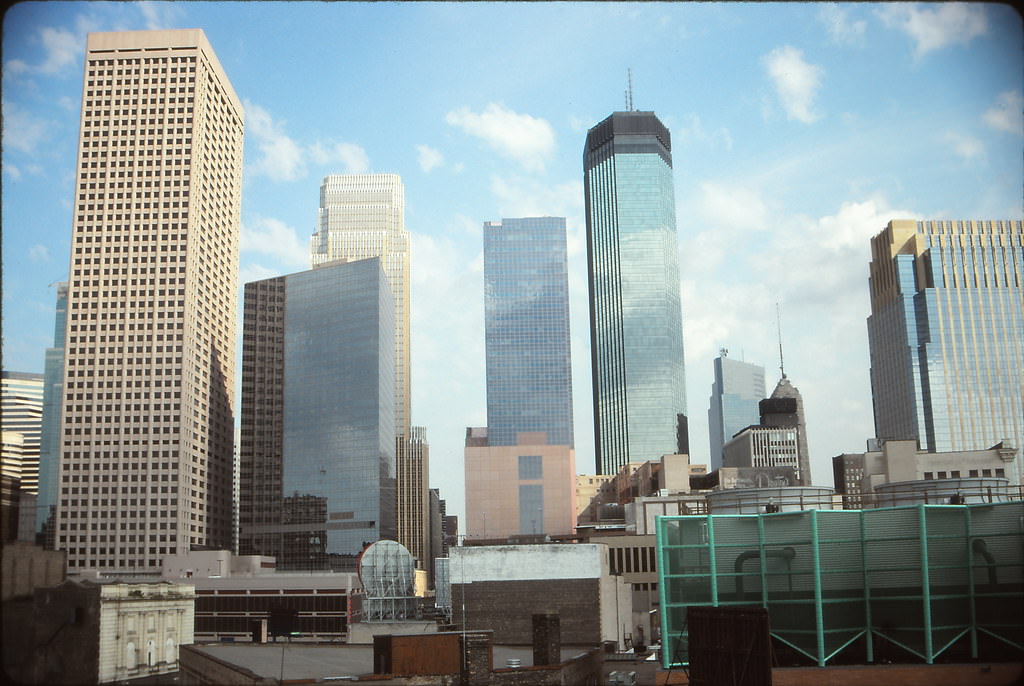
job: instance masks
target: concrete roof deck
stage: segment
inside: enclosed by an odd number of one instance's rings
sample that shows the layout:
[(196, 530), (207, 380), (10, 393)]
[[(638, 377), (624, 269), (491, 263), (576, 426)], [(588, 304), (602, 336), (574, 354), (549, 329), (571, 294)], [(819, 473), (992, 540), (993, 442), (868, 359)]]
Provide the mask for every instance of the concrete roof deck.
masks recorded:
[[(332, 644), (315, 644), (280, 641), (276, 643), (260, 644), (233, 642), (194, 644), (194, 648), (222, 661), (245, 668), (263, 677), (279, 678), (282, 672), (282, 653), (283, 657), (283, 678), (287, 680), (310, 679), (323, 679), (327, 677), (356, 676), (373, 673), (373, 645)], [(533, 666), (532, 646), (493, 646), (493, 667), (497, 669), (506, 668), (508, 659), (520, 659), (522, 667)], [(593, 648), (593, 646), (561, 646), (561, 658), (563, 662)]]

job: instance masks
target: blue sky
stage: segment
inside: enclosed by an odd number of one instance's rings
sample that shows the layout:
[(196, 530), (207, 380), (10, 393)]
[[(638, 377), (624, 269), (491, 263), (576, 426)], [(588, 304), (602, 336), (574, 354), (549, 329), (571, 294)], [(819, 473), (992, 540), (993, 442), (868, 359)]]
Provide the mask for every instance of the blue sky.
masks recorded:
[(48, 284), (66, 279), (85, 33), (93, 31), (202, 27), (247, 110), (240, 283), (305, 269), (322, 176), (330, 173), (395, 172), (406, 185), (406, 224), (412, 235), (412, 309), (413, 423), (426, 426), (431, 448), (431, 480), (456, 514), (463, 513), (462, 445), (465, 427), (485, 425), (481, 224), (504, 217), (554, 215), (568, 218), (577, 472), (593, 471), (581, 152), (587, 128), (624, 106), (627, 68), (632, 70), (634, 107), (655, 111), (672, 132), (692, 459), (707, 461), (707, 403), (717, 349), (767, 368), (770, 391), (778, 377), (775, 302), (781, 307), (787, 374), (805, 397), (814, 484), (831, 485), (831, 456), (861, 450), (873, 432), (866, 332), (868, 240), (892, 218), (1020, 219), (1023, 187), (1022, 19), (1005, 4), (561, 3), (48, 2), (16, 4), (3, 18), (3, 368), (39, 372), (52, 339), (54, 290)]

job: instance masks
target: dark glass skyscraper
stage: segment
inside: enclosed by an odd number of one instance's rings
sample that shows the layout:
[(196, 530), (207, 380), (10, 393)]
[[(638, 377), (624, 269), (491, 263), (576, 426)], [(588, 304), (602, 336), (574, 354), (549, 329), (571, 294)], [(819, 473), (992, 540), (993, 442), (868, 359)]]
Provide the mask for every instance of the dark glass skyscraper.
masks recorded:
[(276, 555), (281, 569), (351, 569), (364, 544), (396, 536), (394, 409), (394, 303), (378, 257), (354, 262), (329, 264), (307, 271), (250, 283), (245, 285), (240, 470), (240, 553)]
[(559, 217), (512, 218), (484, 224), (484, 252), (487, 407), (489, 446), (516, 445), (517, 433), (546, 431), (548, 445), (574, 446), (565, 218)]
[(894, 220), (872, 240), (872, 260), (870, 266), (871, 312), (868, 323), (875, 430), (878, 439), (917, 439), (922, 450), (938, 452), (986, 449), (1006, 440), (1018, 450), (1014, 478), (1021, 479), (1020, 456), (1024, 434), (1024, 282), (1024, 224), (1020, 221), (930, 221)]
[(584, 181), (587, 234), (596, 461), (598, 473), (613, 474), (630, 460), (647, 460), (676, 452), (678, 415), (686, 415), (685, 375), (670, 132), (652, 112), (616, 112), (588, 131), (584, 155)]

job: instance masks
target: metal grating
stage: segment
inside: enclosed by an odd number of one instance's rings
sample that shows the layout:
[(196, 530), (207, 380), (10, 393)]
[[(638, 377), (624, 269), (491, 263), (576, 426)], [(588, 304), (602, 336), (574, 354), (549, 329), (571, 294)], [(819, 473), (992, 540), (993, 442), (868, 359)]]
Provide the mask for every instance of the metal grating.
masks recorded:
[(772, 637), (823, 666), (863, 637), (869, 662), (877, 636), (929, 662), (962, 640), (970, 641), (971, 656), (977, 658), (979, 634), (985, 634), (1021, 652), (1024, 647), (1024, 503), (1017, 501), (966, 505), (925, 505), (867, 510), (810, 511), (749, 515), (658, 516), (656, 526), (663, 644), (662, 659), (665, 667), (690, 664), (687, 607), (760, 605), (769, 611)]

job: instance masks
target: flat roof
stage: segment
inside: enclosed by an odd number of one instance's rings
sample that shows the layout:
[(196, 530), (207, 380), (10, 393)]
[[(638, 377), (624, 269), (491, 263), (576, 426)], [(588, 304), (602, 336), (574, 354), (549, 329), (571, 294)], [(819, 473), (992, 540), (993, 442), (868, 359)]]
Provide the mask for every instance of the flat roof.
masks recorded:
[[(218, 643), (196, 644), (191, 647), (217, 659), (249, 670), (262, 677), (280, 678), (283, 652), (283, 671), (285, 680), (314, 679), (344, 676), (358, 676), (373, 673), (373, 645), (288, 643), (284, 640), (277, 643), (254, 644), (248, 643)], [(505, 668), (509, 659), (519, 659), (524, 667), (533, 665), (533, 646), (497, 646), (493, 646), (493, 665), (495, 669)], [(593, 648), (595, 646), (561, 646), (561, 658), (564, 662)]]
[(196, 644), (191, 647), (222, 661), (245, 668), (262, 677), (279, 678), (282, 672), (285, 680), (306, 679), (316, 679), (335, 676), (357, 676), (373, 672), (373, 645), (323, 644), (289, 643), (285, 640), (277, 643), (256, 644), (238, 643)]

